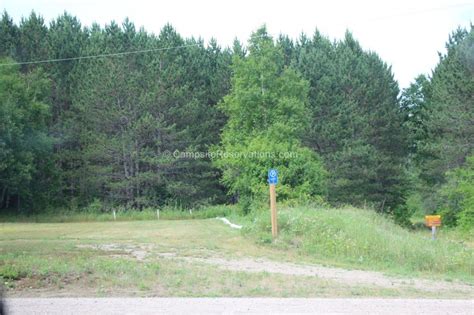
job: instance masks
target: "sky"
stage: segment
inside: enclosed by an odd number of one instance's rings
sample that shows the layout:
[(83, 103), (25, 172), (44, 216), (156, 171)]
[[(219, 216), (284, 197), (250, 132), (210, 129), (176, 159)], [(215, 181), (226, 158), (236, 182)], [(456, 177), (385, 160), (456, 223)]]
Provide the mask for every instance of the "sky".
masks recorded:
[(357, 1), (329, 0), (295, 0), (289, 1), (273, 0), (182, 0), (154, 1), (136, 0), (130, 1), (108, 0), (0, 0), (0, 9), (6, 10), (16, 23), (20, 23), (21, 18), (29, 15), (32, 10), (42, 15), (48, 23), (65, 11), (79, 18), (83, 25), (89, 26), (94, 22), (104, 25), (113, 20), (121, 23), (127, 16), (138, 27), (142, 26), (149, 32), (158, 33), (166, 23), (172, 24), (183, 37), (200, 37), (207, 41), (214, 37), (222, 47), (231, 46), (235, 37), (245, 43), (253, 31), (265, 23), (270, 34), (277, 37), (281, 32), (296, 40), (304, 31), (310, 37), (316, 29), (333, 40), (343, 38), (346, 29), (350, 30), (365, 50), (375, 51), (391, 67), (395, 77), (403, 89), (419, 74), (429, 74), (439, 61), (438, 52), (443, 52), (450, 33), (459, 26), (467, 28), (474, 20), (474, 0), (403, 0), (391, 1), (361, 0)]

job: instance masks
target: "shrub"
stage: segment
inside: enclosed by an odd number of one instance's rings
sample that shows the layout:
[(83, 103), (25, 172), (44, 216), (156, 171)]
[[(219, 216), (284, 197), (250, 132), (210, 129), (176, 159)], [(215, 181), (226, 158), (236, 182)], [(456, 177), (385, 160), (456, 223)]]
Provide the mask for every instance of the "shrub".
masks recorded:
[(459, 225), (462, 230), (470, 230), (474, 228), (474, 156), (470, 156), (462, 167), (457, 168), (447, 173), (448, 182), (441, 188), (441, 194), (444, 198), (442, 204), (440, 212), (443, 216), (443, 220), (446, 225), (455, 226)]

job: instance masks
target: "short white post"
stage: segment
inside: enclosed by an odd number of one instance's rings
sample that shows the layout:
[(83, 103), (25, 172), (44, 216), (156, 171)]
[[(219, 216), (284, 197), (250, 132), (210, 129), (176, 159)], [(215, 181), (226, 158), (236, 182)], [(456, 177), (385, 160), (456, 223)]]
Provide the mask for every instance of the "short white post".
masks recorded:
[(156, 211), (158, 221), (160, 217), (160, 210), (158, 209)]
[(436, 240), (436, 226), (432, 226), (432, 240)]
[(113, 212), (114, 222), (116, 219), (116, 212), (114, 209)]

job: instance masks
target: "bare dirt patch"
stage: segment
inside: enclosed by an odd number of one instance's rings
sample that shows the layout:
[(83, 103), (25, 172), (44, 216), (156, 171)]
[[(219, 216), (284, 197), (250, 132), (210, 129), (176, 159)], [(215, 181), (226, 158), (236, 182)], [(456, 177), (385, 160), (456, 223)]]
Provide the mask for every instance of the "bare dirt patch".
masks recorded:
[(140, 261), (144, 261), (146, 257), (152, 249), (152, 245), (139, 245), (117, 244), (102, 244), (92, 245), (80, 244), (75, 247), (81, 248), (85, 248), (98, 250), (110, 252), (114, 252), (112, 256), (120, 257), (127, 256), (131, 256)]

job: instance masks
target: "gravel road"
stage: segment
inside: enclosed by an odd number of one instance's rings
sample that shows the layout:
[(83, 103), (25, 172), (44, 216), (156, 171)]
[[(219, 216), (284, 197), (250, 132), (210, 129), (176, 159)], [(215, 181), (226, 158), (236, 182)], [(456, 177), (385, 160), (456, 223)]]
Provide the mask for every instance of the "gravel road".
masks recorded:
[(352, 314), (462, 314), (474, 314), (474, 300), (405, 299), (329, 299), (313, 298), (309, 299), (295, 298), (47, 298), (12, 298), (6, 299), (7, 309), (7, 314), (164, 314), (235, 314), (242, 313), (265, 314), (294, 313)]

